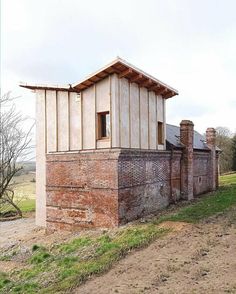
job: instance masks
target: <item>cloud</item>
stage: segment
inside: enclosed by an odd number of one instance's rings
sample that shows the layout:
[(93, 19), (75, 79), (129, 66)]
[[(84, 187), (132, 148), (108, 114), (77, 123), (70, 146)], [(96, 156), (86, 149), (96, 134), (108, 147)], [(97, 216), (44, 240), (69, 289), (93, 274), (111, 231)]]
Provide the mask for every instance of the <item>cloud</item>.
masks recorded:
[[(3, 90), (12, 89), (16, 95), (22, 95), (27, 103), (30, 96), (33, 102), (33, 94), (17, 86), (20, 80), (42, 83), (72, 83), (79, 80), (119, 55), (149, 73), (179, 90), (180, 95), (168, 101), (167, 106), (167, 116), (168, 122), (177, 124), (184, 118), (189, 118), (193, 120), (197, 129), (203, 131), (210, 125), (225, 125), (235, 131), (236, 97), (234, 90), (236, 75), (236, 20), (235, 16), (236, 4), (234, 0), (229, 0), (225, 2), (216, 0), (202, 1), (181, 0), (181, 6), (178, 0), (148, 0), (144, 1), (136, 0), (122, 0), (118, 2), (105, 0), (96, 1), (60, 0), (41, 1), (21, 0), (4, 0), (2, 7), (2, 86)], [(33, 106), (30, 102), (24, 111), (34, 116)]]

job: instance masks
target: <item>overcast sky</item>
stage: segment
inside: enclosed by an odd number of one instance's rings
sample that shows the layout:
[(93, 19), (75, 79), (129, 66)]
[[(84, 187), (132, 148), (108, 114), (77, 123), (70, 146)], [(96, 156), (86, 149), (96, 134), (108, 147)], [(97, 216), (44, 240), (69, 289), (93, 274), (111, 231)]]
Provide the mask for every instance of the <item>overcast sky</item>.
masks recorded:
[(34, 94), (29, 91), (18, 87), (20, 80), (25, 82), (63, 84), (77, 81), (119, 56), (136, 66), (178, 90), (180, 95), (167, 100), (167, 123), (178, 124), (183, 119), (189, 119), (194, 122), (196, 131), (204, 132), (207, 127), (227, 126), (234, 133), (236, 128), (236, 0), (222, 0), (125, 0), (114, 1), (110, 0), (89, 1), (72, 0), (3, 0), (1, 10), (1, 81), (2, 93), (11, 90), (14, 96), (21, 96), (17, 104), (18, 109), (34, 118)]

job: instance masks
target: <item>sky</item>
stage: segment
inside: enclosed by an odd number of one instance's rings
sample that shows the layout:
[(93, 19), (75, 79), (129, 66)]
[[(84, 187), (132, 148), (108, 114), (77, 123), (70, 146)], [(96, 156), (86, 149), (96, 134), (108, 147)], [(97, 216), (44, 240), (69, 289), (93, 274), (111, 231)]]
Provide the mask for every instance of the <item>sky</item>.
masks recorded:
[(51, 84), (65, 84), (75, 82), (100, 68), (119, 56), (143, 70), (178, 90), (179, 95), (167, 100), (167, 123), (178, 125), (182, 119), (191, 119), (194, 123), (195, 129), (202, 133), (209, 127), (223, 126), (229, 128), (231, 132), (236, 132), (236, 19), (235, 15), (236, 7), (236, 0), (121, 0), (117, 1), (109, 0), (90, 1), (72, 0), (1, 0), (1, 93), (12, 91), (12, 96), (21, 96), (17, 100), (17, 109), (33, 119), (35, 115), (35, 98), (32, 91), (18, 87), (19, 82)]

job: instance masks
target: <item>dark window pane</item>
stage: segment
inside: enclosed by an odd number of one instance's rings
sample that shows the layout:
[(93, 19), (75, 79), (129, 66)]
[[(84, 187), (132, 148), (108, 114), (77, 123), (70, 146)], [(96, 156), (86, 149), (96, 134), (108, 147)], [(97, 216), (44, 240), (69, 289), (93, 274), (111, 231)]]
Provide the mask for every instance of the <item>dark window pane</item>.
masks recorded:
[(110, 113), (106, 114), (106, 137), (109, 137), (110, 135), (110, 114), (108, 114)]
[(106, 138), (110, 136), (110, 115), (107, 111), (107, 113), (102, 113), (98, 114), (99, 118), (98, 121), (99, 125), (98, 129), (99, 127), (99, 138)]
[(164, 144), (163, 133), (163, 123), (162, 122), (158, 122), (158, 144)]
[(101, 137), (106, 137), (106, 115), (101, 115)]

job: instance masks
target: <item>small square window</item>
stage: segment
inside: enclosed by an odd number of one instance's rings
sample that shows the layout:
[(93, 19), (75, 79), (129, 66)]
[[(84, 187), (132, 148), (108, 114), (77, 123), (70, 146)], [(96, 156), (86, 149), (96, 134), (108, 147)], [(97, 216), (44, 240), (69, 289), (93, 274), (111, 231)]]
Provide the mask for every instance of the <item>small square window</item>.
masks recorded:
[(110, 137), (110, 113), (108, 112), (97, 113), (97, 139), (106, 139)]
[(164, 143), (163, 128), (163, 123), (159, 121), (158, 122), (158, 143), (159, 145), (163, 145)]

